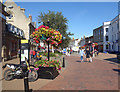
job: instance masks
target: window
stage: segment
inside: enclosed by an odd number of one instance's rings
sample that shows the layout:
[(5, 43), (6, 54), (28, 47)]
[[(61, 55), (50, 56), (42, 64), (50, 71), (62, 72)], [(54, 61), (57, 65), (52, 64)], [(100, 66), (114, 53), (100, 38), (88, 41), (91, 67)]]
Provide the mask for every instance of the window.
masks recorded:
[(103, 30), (101, 28), (101, 34), (103, 34)]
[(115, 35), (115, 41), (116, 39), (116, 33)]
[(106, 45), (106, 49), (108, 49), (108, 45)]
[(117, 29), (119, 29), (119, 24), (117, 24)]
[(102, 30), (99, 30), (99, 36), (101, 31)]
[(114, 41), (113, 34), (112, 36), (112, 41)]
[(108, 28), (106, 28), (106, 32), (108, 32)]
[(8, 11), (6, 12), (10, 15), (6, 17), (10, 20), (13, 20), (14, 14), (12, 11)]
[(112, 44), (112, 48), (113, 50), (113, 46)]
[(108, 36), (106, 36), (106, 41), (108, 41)]

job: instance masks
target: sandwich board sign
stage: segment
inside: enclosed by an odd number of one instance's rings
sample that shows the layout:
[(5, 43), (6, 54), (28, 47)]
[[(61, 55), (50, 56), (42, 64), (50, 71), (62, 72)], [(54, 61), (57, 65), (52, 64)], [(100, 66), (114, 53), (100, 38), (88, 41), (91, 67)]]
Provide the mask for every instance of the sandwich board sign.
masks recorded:
[(25, 56), (27, 59), (29, 63), (29, 40), (21, 40), (21, 55), (20, 62), (21, 60), (20, 64), (21, 63), (25, 61)]

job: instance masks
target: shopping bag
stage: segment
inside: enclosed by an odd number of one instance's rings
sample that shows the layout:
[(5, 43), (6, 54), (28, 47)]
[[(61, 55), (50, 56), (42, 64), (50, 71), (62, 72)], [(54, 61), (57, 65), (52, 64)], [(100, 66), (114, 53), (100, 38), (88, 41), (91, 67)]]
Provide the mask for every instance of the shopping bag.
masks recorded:
[(90, 62), (92, 62), (92, 58), (90, 56)]

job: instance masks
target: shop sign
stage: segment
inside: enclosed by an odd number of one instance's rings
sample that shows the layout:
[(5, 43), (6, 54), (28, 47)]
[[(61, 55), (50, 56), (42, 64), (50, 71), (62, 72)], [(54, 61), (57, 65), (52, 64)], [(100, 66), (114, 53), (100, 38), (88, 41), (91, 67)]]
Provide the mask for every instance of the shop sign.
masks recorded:
[(8, 31), (19, 36), (23, 37), (24, 34), (22, 30), (10, 24), (7, 24), (8, 28)]

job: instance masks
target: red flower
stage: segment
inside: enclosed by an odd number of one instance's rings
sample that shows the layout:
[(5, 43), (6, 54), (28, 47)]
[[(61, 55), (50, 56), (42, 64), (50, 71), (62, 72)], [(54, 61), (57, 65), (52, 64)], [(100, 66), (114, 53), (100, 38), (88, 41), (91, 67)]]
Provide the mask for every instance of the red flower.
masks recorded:
[(37, 35), (36, 37), (38, 37)]
[(40, 48), (42, 46), (39, 45), (38, 47)]
[(37, 41), (36, 39), (36, 43), (39, 43), (38, 39)]
[(33, 36), (35, 33), (36, 32), (33, 32)]
[(50, 27), (46, 26), (45, 29), (48, 29)]
[(37, 29), (36, 27), (35, 31), (39, 30)]

